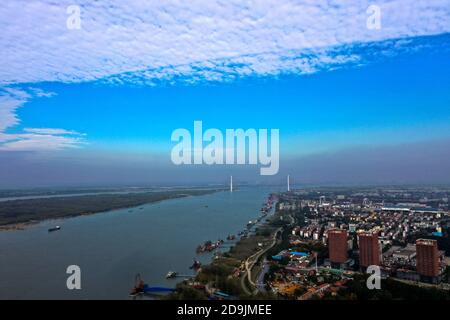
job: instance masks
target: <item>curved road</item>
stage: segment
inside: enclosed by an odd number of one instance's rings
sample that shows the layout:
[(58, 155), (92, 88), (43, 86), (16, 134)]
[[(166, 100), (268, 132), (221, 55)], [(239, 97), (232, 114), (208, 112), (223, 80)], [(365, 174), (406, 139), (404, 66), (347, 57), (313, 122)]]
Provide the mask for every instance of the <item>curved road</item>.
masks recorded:
[[(257, 252), (245, 260), (245, 266), (246, 270), (241, 280), (241, 286), (247, 295), (251, 295), (252, 293), (248, 288), (245, 282), (246, 277), (249, 282), (255, 289), (253, 293), (257, 293), (258, 289), (261, 291), (261, 285), (264, 289), (264, 284), (261, 280), (261, 277), (258, 278), (258, 285), (253, 281), (251, 275), (251, 271), (256, 263), (262, 255), (266, 253), (270, 249), (274, 247), (277, 242), (277, 237), (279, 233), (282, 229), (280, 226), (275, 232), (273, 236), (273, 240), (270, 246), (264, 249)], [(295, 218), (289, 215), (291, 222), (289, 226), (295, 225)], [(265, 263), (262, 273), (262, 277), (267, 272), (266, 267)]]
[(241, 279), (241, 285), (243, 289), (246, 294), (251, 295), (252, 293), (247, 287), (245, 281), (246, 277), (247, 278), (249, 282), (253, 287), (257, 287), (257, 286), (253, 281), (251, 277), (251, 270), (253, 269), (254, 265), (264, 253), (265, 253), (270, 249), (276, 245), (277, 241), (277, 237), (279, 232), (281, 231), (282, 227), (280, 227), (275, 231), (271, 245), (264, 249), (257, 252), (251, 256), (246, 259), (245, 264), (246, 271)]

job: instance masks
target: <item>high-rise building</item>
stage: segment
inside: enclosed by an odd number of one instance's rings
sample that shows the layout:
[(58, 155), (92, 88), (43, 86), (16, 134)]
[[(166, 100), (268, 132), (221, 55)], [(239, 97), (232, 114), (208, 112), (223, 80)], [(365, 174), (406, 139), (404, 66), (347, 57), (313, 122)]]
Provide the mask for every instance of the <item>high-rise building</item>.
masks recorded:
[(345, 263), (348, 259), (348, 246), (347, 242), (348, 234), (346, 230), (340, 229), (332, 229), (328, 231), (328, 238), (329, 256), (331, 263)]
[(423, 239), (418, 239), (416, 242), (416, 263), (417, 271), (421, 276), (430, 277), (435, 277), (439, 276), (440, 272), (440, 260), (439, 253), (437, 244), (437, 240)]
[(380, 266), (380, 250), (378, 238), (378, 233), (369, 231), (369, 232), (364, 231), (358, 233), (359, 252), (360, 262), (360, 266), (366, 268), (371, 265)]

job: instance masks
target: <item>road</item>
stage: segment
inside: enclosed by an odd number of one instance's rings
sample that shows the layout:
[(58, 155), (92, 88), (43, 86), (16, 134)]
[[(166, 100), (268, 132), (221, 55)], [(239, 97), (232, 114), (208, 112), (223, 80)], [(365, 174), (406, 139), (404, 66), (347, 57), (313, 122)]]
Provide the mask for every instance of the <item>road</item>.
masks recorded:
[(273, 236), (272, 242), (269, 246), (264, 249), (257, 252), (251, 256), (246, 259), (245, 264), (245, 268), (246, 270), (244, 274), (241, 278), (241, 285), (243, 289), (246, 294), (251, 295), (252, 293), (248, 288), (245, 281), (247, 278), (249, 282), (253, 287), (257, 287), (257, 286), (253, 280), (252, 281), (251, 271), (256, 263), (262, 255), (266, 253), (269, 249), (273, 248), (277, 242), (278, 233), (281, 231), (282, 227), (279, 227), (275, 232)]
[[(278, 239), (278, 235), (283, 228), (284, 227), (279, 227), (275, 232), (273, 236), (272, 243), (266, 248), (257, 252), (245, 260), (245, 272), (241, 279), (241, 286), (245, 293), (249, 295), (253, 293), (249, 289), (246, 284), (245, 279), (248, 279), (248, 282), (255, 288), (254, 293), (261, 291), (260, 288), (263, 287), (265, 292), (264, 281), (264, 275), (269, 270), (263, 271), (267, 267), (265, 263), (262, 272), (261, 270), (262, 275), (260, 274), (257, 280), (258, 284), (255, 283), (252, 279), (252, 270), (259, 258), (268, 251), (274, 247), (277, 243)], [(289, 215), (290, 222), (289, 226), (293, 226), (295, 224), (295, 220), (293, 216)], [(261, 276), (263, 280), (261, 281)]]
[(258, 291), (264, 293), (266, 293), (267, 292), (264, 281), (265, 274), (267, 274), (270, 268), (267, 260), (265, 258), (262, 264), (263, 266), (261, 272), (260, 272), (256, 281), (256, 286)]
[[(251, 256), (246, 259), (245, 264), (245, 270), (244, 274), (241, 278), (241, 286), (243, 290), (247, 295), (251, 295), (257, 293), (258, 291), (265, 292), (264, 276), (268, 271), (268, 266), (264, 258), (263, 268), (257, 279), (257, 285), (252, 279), (252, 270), (255, 264), (260, 258), (265, 253), (276, 245), (278, 241), (278, 235), (283, 228), (284, 227), (280, 227), (274, 232), (272, 241), (270, 245), (264, 249), (260, 250)], [(295, 220), (293, 216), (289, 215), (290, 222), (289, 226), (295, 225)], [(254, 288), (253, 292), (248, 288), (246, 282), (246, 278), (250, 284)], [(274, 205), (274, 211), (276, 206)]]

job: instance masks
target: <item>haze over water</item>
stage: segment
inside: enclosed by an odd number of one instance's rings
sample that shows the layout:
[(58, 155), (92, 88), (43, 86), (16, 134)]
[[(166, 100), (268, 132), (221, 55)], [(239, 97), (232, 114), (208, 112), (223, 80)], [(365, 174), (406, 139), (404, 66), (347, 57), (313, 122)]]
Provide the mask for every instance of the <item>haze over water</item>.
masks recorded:
[[(193, 273), (189, 268), (192, 264), (197, 246), (207, 240), (225, 239), (228, 234), (235, 234), (244, 229), (247, 222), (260, 216), (261, 205), (270, 192), (277, 191), (278, 188), (256, 187), (246, 187), (232, 192), (220, 192), (208, 195), (169, 200), (130, 209), (122, 209), (86, 216), (50, 221), (46, 221), (22, 231), (10, 231), (0, 232), (0, 299), (128, 299), (129, 292), (133, 285), (136, 273), (140, 273), (145, 282), (152, 286), (175, 286), (177, 280), (166, 280), (165, 275), (170, 270), (188, 275)], [(82, 290), (67, 290), (66, 285), (66, 267), (74, 264), (81, 267)], [(203, 263), (211, 262), (211, 254), (200, 256), (199, 260)], [(48, 228), (60, 224), (61, 231), (48, 233)]]

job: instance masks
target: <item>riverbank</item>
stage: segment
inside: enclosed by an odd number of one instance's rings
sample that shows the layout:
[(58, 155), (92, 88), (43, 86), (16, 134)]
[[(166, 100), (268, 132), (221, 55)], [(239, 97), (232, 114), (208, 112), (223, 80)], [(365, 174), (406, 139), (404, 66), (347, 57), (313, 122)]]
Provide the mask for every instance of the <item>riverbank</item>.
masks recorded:
[(280, 243), (280, 232), (286, 227), (292, 225), (292, 218), (276, 212), (273, 214), (265, 217), (264, 222), (259, 225), (248, 237), (243, 237), (231, 247), (229, 251), (225, 253), (200, 269), (198, 274), (194, 279), (182, 282), (177, 285), (177, 291), (166, 296), (162, 299), (205, 299), (213, 297), (218, 292), (230, 298), (249, 299), (257, 298), (260, 299), (270, 299), (275, 298), (270, 294), (258, 289), (257, 279), (262, 271), (262, 261), (267, 254)]
[(0, 232), (3, 231), (20, 231), (37, 224), (40, 222), (29, 221), (31, 222), (19, 223), (15, 223), (3, 225), (0, 225)]
[[(129, 293), (134, 284), (135, 277), (138, 272), (148, 286), (173, 288), (181, 278), (166, 279), (167, 272), (173, 270), (182, 275), (190, 275), (194, 272), (190, 268), (194, 258), (204, 265), (211, 263), (214, 253), (207, 252), (197, 255), (196, 248), (207, 240), (226, 239), (229, 234), (237, 235), (245, 228), (248, 222), (262, 216), (260, 212), (261, 206), (267, 199), (267, 195), (275, 191), (272, 187), (241, 187), (234, 192), (217, 192), (200, 196), (191, 196), (150, 203), (130, 209), (117, 209), (102, 213), (57, 220), (47, 220), (21, 231), (0, 232), (0, 255), (3, 263), (0, 272), (3, 287), (0, 291), (0, 299), (129, 299)], [(82, 273), (82, 290), (66, 290), (67, 266), (73, 264), (80, 266)], [(224, 253), (237, 241), (228, 241), (220, 250)], [(61, 225), (61, 231), (48, 233), (47, 230), (56, 225)], [(34, 288), (26, 291), (22, 288)]]
[(129, 208), (137, 207), (146, 204), (171, 199), (193, 196), (205, 195), (223, 190), (221, 189), (180, 189), (178, 190), (162, 191), (143, 193), (88, 195), (67, 197), (20, 200), (13, 200), (0, 203), (0, 231), (5, 230), (22, 230), (31, 225), (45, 220), (56, 219), (95, 214), (116, 209)]

